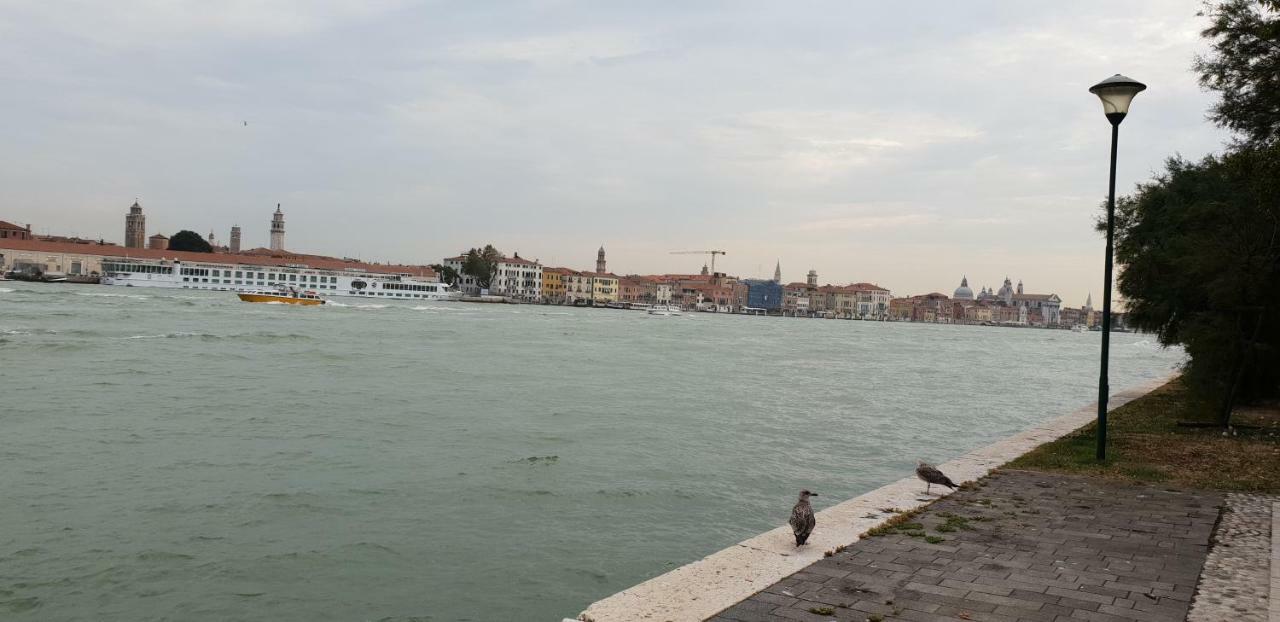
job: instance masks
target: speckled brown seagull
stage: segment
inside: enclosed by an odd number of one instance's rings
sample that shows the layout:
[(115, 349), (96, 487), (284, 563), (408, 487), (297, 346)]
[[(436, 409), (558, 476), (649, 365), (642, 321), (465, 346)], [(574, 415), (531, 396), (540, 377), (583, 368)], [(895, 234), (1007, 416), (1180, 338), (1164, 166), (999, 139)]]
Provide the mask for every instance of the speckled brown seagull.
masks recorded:
[(796, 542), (796, 546), (800, 546), (806, 543), (816, 524), (814, 513), (809, 501), (810, 496), (818, 496), (817, 493), (812, 493), (808, 489), (800, 491), (798, 500), (792, 510), (789, 523), (792, 527)]
[(958, 486), (948, 477), (935, 467), (919, 459), (916, 473), (919, 479), (927, 483), (926, 494), (928, 494), (932, 485), (937, 484), (954, 489)]

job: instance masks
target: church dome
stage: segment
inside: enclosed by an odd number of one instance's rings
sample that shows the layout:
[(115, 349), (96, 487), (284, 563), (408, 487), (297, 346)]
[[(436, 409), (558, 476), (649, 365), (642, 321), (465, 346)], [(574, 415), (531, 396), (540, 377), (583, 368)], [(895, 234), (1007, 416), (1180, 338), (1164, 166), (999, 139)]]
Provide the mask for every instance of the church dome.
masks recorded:
[(974, 300), (974, 295), (967, 282), (967, 276), (962, 278), (962, 281), (959, 287), (953, 292), (953, 299), (960, 300)]

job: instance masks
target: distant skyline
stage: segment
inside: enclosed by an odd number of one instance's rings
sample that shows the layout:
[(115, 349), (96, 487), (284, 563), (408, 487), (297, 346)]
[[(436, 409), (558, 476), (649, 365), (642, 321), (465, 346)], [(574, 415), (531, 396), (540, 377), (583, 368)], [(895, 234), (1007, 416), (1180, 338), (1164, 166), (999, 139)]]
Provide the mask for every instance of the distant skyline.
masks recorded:
[(814, 268), (823, 283), (876, 282), (902, 295), (952, 291), (966, 274), (975, 293), (1008, 277), (1035, 293), (1057, 292), (1067, 306), (1080, 306), (1091, 291), (1100, 305), (1103, 242), (1092, 226), (1106, 191), (1109, 128), (1088, 86), (1118, 71), (1149, 84), (1122, 126), (1117, 190), (1126, 193), (1177, 153), (1192, 159), (1220, 150), (1228, 135), (1204, 120), (1214, 96), (1200, 91), (1189, 64), (1202, 45), (1198, 4), (1168, 1), (1045, 3), (980, 2), (913, 7), (733, 2), (613, 4), (562, 1), (463, 3), (340, 0), (163, 4), (126, 0), (114, 4), (7, 2), (0, 6), (0, 75), (7, 87), (0, 160), (0, 218), (50, 233), (123, 241), (124, 215), (136, 197), (145, 209), (148, 235), (186, 228), (225, 240), (233, 224), (243, 227), (244, 248), (267, 246), (271, 213), (282, 203), (288, 249), (381, 261), (428, 264), (485, 242), (548, 264), (590, 269), (602, 243), (614, 273), (697, 272), (704, 258), (668, 251), (724, 249), (716, 268), (739, 276), (769, 278), (780, 259), (784, 281), (800, 281)]

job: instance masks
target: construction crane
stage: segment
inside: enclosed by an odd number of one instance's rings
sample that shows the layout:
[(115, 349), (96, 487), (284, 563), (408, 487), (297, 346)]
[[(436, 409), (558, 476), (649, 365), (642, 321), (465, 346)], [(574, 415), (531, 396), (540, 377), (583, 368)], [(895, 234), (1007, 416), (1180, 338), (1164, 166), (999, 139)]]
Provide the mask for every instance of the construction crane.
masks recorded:
[(716, 255), (726, 255), (727, 253), (721, 250), (704, 250), (700, 251), (673, 251), (669, 254), (708, 254), (711, 256), (710, 265), (710, 270), (712, 274), (715, 274), (715, 263)]

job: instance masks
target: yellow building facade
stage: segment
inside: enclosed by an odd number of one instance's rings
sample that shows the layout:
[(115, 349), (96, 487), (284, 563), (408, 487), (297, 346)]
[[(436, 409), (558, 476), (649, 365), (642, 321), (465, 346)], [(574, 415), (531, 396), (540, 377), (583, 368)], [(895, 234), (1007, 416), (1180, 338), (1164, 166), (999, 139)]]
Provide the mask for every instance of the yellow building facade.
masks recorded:
[(591, 282), (591, 298), (595, 304), (606, 304), (610, 302), (617, 302), (619, 299), (619, 280), (617, 276), (610, 274), (590, 274)]
[(564, 278), (568, 271), (560, 268), (544, 268), (542, 272), (542, 299), (556, 304), (564, 299), (566, 294)]

